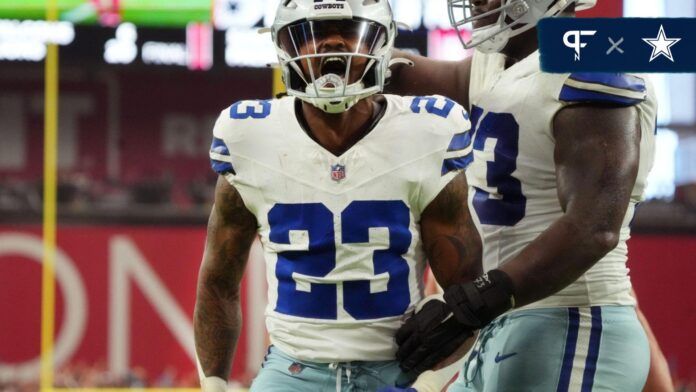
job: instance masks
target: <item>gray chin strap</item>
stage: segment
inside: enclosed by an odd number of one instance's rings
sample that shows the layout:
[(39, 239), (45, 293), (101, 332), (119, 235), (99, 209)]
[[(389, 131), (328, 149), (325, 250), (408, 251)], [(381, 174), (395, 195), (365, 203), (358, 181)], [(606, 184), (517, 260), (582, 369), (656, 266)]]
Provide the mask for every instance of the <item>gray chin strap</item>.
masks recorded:
[(477, 42), (482, 39), (481, 43), (476, 46), (476, 49), (484, 53), (498, 53), (502, 51), (504, 47), (508, 44), (511, 33), (509, 29), (500, 32), (496, 34), (494, 33), (499, 27), (498, 23), (474, 30), (472, 36), (473, 41)]

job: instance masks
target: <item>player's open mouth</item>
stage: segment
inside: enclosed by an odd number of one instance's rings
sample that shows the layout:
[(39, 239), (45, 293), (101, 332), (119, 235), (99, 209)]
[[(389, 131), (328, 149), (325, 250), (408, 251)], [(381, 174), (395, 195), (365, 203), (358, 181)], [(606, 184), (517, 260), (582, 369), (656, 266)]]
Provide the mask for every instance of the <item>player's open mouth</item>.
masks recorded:
[(320, 69), (320, 73), (322, 77), (328, 74), (334, 74), (340, 76), (345, 76), (346, 70), (346, 66), (347, 62), (345, 58), (337, 56), (323, 58), (321, 64)]

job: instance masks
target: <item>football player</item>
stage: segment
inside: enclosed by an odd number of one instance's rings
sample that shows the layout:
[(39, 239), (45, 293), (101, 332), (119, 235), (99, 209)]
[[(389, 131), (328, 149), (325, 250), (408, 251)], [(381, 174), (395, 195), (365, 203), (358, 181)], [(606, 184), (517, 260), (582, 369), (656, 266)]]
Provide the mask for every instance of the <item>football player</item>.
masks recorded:
[[(473, 38), (464, 42), (465, 48), (476, 48), (473, 57), (460, 62), (442, 62), (409, 55), (415, 66), (395, 69), (391, 89), (398, 93), (435, 93), (449, 95), (470, 110), (474, 139), (474, 161), (468, 170), (470, 207), (483, 241), (485, 274), (473, 282), (447, 287), (444, 296), (465, 333), (480, 329), (479, 339), (451, 391), (577, 391), (604, 390), (639, 391), (645, 384), (650, 362), (648, 340), (637, 316), (626, 264), (630, 224), (637, 203), (641, 201), (648, 173), (653, 165), (656, 104), (655, 94), (647, 80), (632, 74), (600, 73), (547, 74), (540, 71), (536, 24), (542, 17), (573, 16), (576, 9), (591, 8), (594, 0), (447, 0), (452, 22), (458, 32), (461, 27), (473, 23)], [(428, 322), (426, 314), (417, 314), (396, 334), (401, 348), (397, 354), (405, 370), (435, 359), (419, 342), (429, 333), (441, 334), (449, 326)], [(432, 325), (429, 332), (415, 326)]]
[[(240, 285), (252, 241), (259, 235), (267, 263), (268, 299), (266, 322), (272, 344), (251, 391), (367, 391), (407, 384), (413, 379), (403, 374), (395, 358), (396, 346), (394, 335), (408, 313), (422, 300), (424, 261), (427, 257), (439, 283), (447, 288), (482, 274), (480, 237), (466, 206), (468, 186), (463, 170), (473, 160), (469, 116), (461, 106), (442, 96), (408, 97), (381, 95), (397, 30), (387, 0), (282, 0), (271, 31), (289, 95), (283, 99), (238, 102), (222, 112), (216, 124), (210, 156), (213, 168), (219, 175), (200, 274), (194, 318), (195, 340), (204, 391), (223, 391), (241, 326)], [(420, 310), (438, 322), (457, 324), (442, 301), (429, 301)], [(469, 338), (456, 329), (454, 338), (446, 334), (427, 336), (423, 347), (436, 347), (458, 337), (460, 345)], [(427, 369), (415, 367), (417, 373)]]

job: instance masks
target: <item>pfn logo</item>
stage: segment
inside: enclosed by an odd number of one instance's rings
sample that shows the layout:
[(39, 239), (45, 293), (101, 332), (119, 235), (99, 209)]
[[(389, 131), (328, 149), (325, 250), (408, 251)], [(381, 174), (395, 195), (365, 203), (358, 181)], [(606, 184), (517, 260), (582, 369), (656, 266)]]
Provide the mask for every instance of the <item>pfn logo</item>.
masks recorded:
[(583, 36), (594, 36), (596, 33), (596, 31), (590, 30), (575, 30), (566, 32), (563, 38), (564, 45), (569, 48), (574, 49), (575, 53), (575, 61), (580, 61), (581, 57), (581, 49), (586, 47), (589, 44), (581, 41)]

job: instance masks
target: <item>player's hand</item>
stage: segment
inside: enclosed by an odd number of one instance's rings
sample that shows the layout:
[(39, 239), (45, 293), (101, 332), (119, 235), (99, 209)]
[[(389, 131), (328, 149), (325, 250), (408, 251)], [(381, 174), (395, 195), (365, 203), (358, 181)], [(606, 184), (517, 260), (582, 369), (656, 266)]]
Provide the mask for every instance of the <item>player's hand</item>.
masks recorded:
[(434, 299), (425, 302), (421, 310), (416, 312), (397, 332), (396, 339), (399, 348), (396, 354), (403, 371), (418, 374), (433, 367), (456, 351), (468, 339), (477, 331), (514, 306), (513, 285), (508, 275), (500, 270), (492, 270), (472, 282), (462, 283), (448, 288), (444, 295), (445, 302)]
[(376, 392), (419, 392), (414, 388), (408, 388), (390, 387), (385, 387), (380, 389)]
[(430, 369), (455, 352), (468, 339), (472, 337), (478, 326), (469, 326), (461, 324), (453, 314), (451, 309), (445, 302), (435, 299), (431, 299), (404, 324), (396, 333), (396, 341), (399, 346), (396, 356), (400, 363), (401, 369), (405, 372), (418, 374)]

